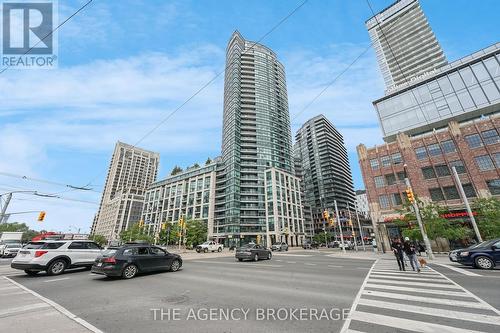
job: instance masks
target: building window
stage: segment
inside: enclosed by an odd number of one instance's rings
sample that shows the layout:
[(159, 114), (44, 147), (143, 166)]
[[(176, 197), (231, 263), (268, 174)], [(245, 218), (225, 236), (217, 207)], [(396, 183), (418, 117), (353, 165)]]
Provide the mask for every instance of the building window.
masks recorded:
[(386, 174), (385, 177), (385, 181), (387, 185), (392, 185), (396, 184), (396, 177), (395, 175), (391, 173), (392, 174)]
[(486, 183), (488, 187), (491, 194), (492, 195), (500, 195), (500, 179), (493, 179), (495, 180), (490, 180), (486, 181)]
[(431, 198), (432, 201), (442, 201), (444, 200), (444, 196), (442, 191), (441, 188), (431, 188), (433, 189), (429, 189), (429, 191)]
[(485, 171), (494, 169), (495, 167), (491, 158), (489, 155), (485, 155), (481, 156), (475, 157), (476, 165), (477, 163), (478, 167), (481, 171)]
[(456, 152), (456, 147), (453, 141), (452, 140), (449, 140), (441, 142), (441, 146), (444, 153), (446, 154), (454, 152)]
[(402, 163), (402, 158), (401, 153), (395, 153), (391, 156), (393, 164), (398, 164)]
[(467, 198), (471, 198), (476, 197), (476, 193), (472, 184), (468, 183), (469, 184), (463, 184), (462, 186), (464, 191)]
[(469, 135), (465, 136), (465, 139), (469, 147), (470, 148), (472, 149), (477, 148), (483, 146), (483, 144), (479, 134), (471, 134), (473, 135)]
[(436, 175), (434, 170), (433, 167), (425, 167), (421, 169), (422, 171), (422, 173), (425, 179), (431, 179), (436, 178)]
[(397, 206), (402, 205), (402, 201), (400, 193), (394, 193), (390, 195), (391, 199), (391, 202), (393, 206)]
[(418, 160), (421, 160), (427, 158), (427, 152), (425, 148), (426, 147), (419, 147), (415, 149), (416, 156)]
[(484, 144), (488, 145), (493, 144), (500, 142), (500, 138), (496, 129), (492, 129), (492, 130), (483, 131), (482, 133), (482, 137), (484, 142)]
[(391, 160), (389, 156), (384, 156), (380, 157), (380, 159), (382, 167), (386, 167), (391, 165)]
[(450, 171), (447, 165), (439, 165), (435, 166), (437, 176), (440, 177), (448, 176), (450, 175)]
[(377, 170), (379, 168), (379, 164), (378, 159), (371, 159), (370, 161), (370, 165), (372, 170)]
[(378, 176), (374, 177), (374, 180), (376, 188), (380, 188), (385, 186), (384, 177), (382, 176)]
[(492, 155), (494, 160), (497, 167), (498, 168), (500, 168), (500, 153), (493, 153)]
[(458, 192), (455, 186), (449, 186), (447, 187), (443, 187), (443, 191), (445, 196), (447, 200), (459, 199), (460, 197)]
[(397, 172), (397, 179), (402, 182), (404, 183), (405, 177), (405, 172), (403, 171), (399, 171), (401, 172)]
[(462, 161), (461, 160), (457, 160), (449, 163), (450, 170), (453, 166), (455, 167), (458, 174), (461, 174), (466, 173), (465, 167)]
[(440, 144), (432, 144), (428, 146), (427, 147), (429, 155), (430, 156), (437, 156), (442, 154), (441, 149), (439, 145)]
[(390, 207), (389, 203), (389, 199), (387, 195), (380, 195), (379, 198), (379, 202), (381, 209), (388, 209)]

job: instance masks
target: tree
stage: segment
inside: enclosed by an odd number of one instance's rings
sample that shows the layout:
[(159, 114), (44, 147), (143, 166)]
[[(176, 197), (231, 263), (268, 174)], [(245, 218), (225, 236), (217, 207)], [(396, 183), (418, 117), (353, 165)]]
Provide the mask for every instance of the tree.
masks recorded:
[(175, 165), (171, 172), (171, 176), (177, 175), (178, 174), (182, 172), (183, 170), (183, 169), (176, 165), (176, 167)]
[(205, 222), (198, 220), (191, 220), (186, 222), (186, 245), (194, 247), (206, 241), (207, 237), (207, 226)]
[[(313, 238), (313, 242), (318, 243), (325, 243), (325, 234), (324, 232), (320, 232), (320, 233), (315, 234)], [(326, 234), (326, 238), (327, 242), (328, 243), (332, 241), (334, 237), (332, 233), (331, 232), (327, 232)]]
[(207, 158), (206, 163), (205, 161), (205, 165), (208, 165), (212, 163), (212, 160), (209, 158), (211, 157)]
[(140, 227), (138, 223), (136, 223), (132, 225), (132, 226), (125, 230), (120, 233), (120, 238), (123, 242), (127, 242), (140, 240), (152, 243), (154, 242), (154, 238), (146, 233), (144, 229)]
[(24, 223), (14, 222), (12, 223), (6, 223), (0, 224), (0, 232), (23, 232), (22, 241), (22, 242), (26, 242), (31, 241), (32, 238), (41, 233), (39, 232), (31, 229)]
[(105, 246), (103, 245), (107, 244), (107, 239), (102, 235), (96, 234), (88, 236), (90, 240), (92, 240), (101, 246)]
[(474, 209), (477, 213), (477, 217), (476, 219), (479, 230), (484, 240), (486, 240), (500, 237), (500, 200), (493, 198), (479, 198), (474, 201), (473, 206)]
[(178, 243), (179, 239), (178, 232), (179, 234), (180, 229), (178, 223), (167, 223), (167, 227), (166, 230), (161, 230), (159, 236), (159, 242), (163, 244), (174, 244)]

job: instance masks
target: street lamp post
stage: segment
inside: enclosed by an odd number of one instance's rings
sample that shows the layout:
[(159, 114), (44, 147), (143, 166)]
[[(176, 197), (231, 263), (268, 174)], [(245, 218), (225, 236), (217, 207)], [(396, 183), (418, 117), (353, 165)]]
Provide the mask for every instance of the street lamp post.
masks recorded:
[(337, 202), (338, 201), (334, 200), (334, 203), (336, 215), (340, 231), (341, 242), (342, 250), (343, 253), (347, 253), (346, 252), (343, 235), (343, 231), (341, 223), (340, 218), (338, 211)]
[(363, 232), (362, 232), (358, 211), (356, 206), (355, 209), (355, 210), (357, 222), (360, 234), (363, 250), (364, 251), (366, 251), (365, 245), (363, 237)]
[[(424, 242), (426, 249), (427, 254), (429, 259), (433, 260), (435, 258), (434, 257), (430, 242), (426, 232), (424, 228), (419, 209), (417, 201), (414, 199), (412, 202), (413, 208), (415, 212), (416, 217)], [(404, 164), (403, 167), (404, 169), (405, 183), (407, 187), (410, 191), (412, 191), (412, 187), (409, 179), (407, 173), (407, 164)]]

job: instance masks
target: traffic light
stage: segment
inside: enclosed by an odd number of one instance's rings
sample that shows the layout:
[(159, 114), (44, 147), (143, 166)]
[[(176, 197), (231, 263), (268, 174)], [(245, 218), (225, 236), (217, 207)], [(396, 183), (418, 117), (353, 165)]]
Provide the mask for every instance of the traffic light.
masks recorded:
[(323, 212), (323, 218), (326, 220), (328, 220), (329, 216), (329, 212), (326, 210), (324, 211)]
[(41, 211), (39, 214), (38, 219), (36, 219), (40, 222), (42, 222), (44, 220), (46, 213), (45, 211)]
[(142, 220), (139, 221), (139, 226), (140, 228), (144, 227), (144, 221)]
[(161, 228), (161, 230), (166, 230), (167, 228), (167, 223), (162, 223)]
[(348, 224), (351, 228), (353, 225), (352, 221), (350, 218), (348, 221)]
[(182, 217), (180, 217), (179, 221), (179, 225), (182, 229), (185, 225), (184, 218)]
[(415, 200), (413, 192), (411, 188), (412, 187), (408, 187), (405, 191), (407, 196), (407, 198), (410, 203), (414, 203)]
[(335, 218), (331, 217), (329, 220), (329, 225), (333, 227), (335, 226)]

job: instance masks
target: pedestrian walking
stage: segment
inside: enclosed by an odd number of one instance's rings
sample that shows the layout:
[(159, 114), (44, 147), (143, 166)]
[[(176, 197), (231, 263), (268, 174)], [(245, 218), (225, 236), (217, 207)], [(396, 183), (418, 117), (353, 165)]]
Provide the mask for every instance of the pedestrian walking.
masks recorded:
[(404, 254), (404, 252), (403, 245), (399, 239), (394, 239), (391, 245), (392, 250), (396, 258), (399, 268), (400, 271), (405, 271)]
[(405, 252), (408, 258), (413, 271), (417, 271), (420, 272), (420, 267), (419, 267), (416, 253), (417, 251), (417, 247), (415, 243), (411, 241), (410, 241), (409, 237), (405, 237), (405, 241), (403, 245), (404, 252)]

